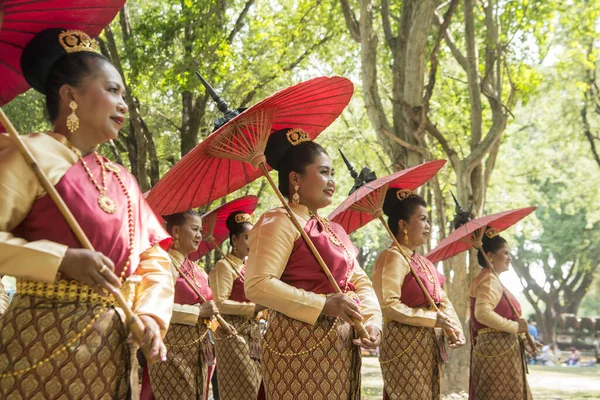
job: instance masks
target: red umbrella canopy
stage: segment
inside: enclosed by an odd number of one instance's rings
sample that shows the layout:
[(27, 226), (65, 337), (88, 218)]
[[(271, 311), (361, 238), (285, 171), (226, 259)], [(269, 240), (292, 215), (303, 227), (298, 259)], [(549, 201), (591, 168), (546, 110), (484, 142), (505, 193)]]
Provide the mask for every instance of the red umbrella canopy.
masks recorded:
[(247, 195), (227, 203), (207, 213), (202, 216), (203, 226), (203, 239), (197, 251), (189, 254), (190, 260), (194, 261), (207, 254), (217, 246), (219, 245), (229, 237), (229, 231), (226, 226), (226, 221), (229, 215), (236, 211), (241, 211), (247, 214), (252, 214), (256, 208), (258, 203), (258, 197), (253, 195)]
[(263, 153), (266, 143), (266, 136), (276, 130), (287, 128), (301, 128), (313, 139), (337, 118), (350, 101), (354, 89), (351, 81), (342, 77), (318, 77), (287, 88), (265, 99), (241, 113), (212, 134), (187, 154), (154, 186), (147, 199), (156, 212), (163, 215), (170, 214), (201, 206), (241, 188), (261, 176), (263, 171), (249, 163), (247, 158), (249, 154)]
[(445, 164), (447, 160), (436, 160), (406, 169), (370, 182), (362, 186), (354, 192), (335, 209), (328, 217), (330, 220), (339, 224), (350, 234), (380, 215), (382, 206), (387, 190), (391, 188), (398, 188), (414, 190), (421, 186), (435, 175)]
[(525, 208), (515, 209), (486, 216), (470, 221), (461, 226), (439, 243), (437, 247), (428, 253), (426, 257), (434, 263), (444, 260), (469, 249), (473, 246), (472, 234), (482, 229), (492, 228), (498, 232), (500, 232), (510, 227), (534, 211), (537, 207), (527, 207)]
[(91, 37), (96, 37), (114, 18), (124, 4), (126, 0), (35, 0), (3, 0), (0, 5), (4, 15), (4, 19), (0, 27), (0, 74), (2, 78), (0, 85), (0, 106), (9, 102), (19, 94), (24, 92), (30, 88), (21, 73), (20, 60), (21, 54), (25, 46), (33, 37), (37, 33), (48, 28), (59, 28), (83, 30)]

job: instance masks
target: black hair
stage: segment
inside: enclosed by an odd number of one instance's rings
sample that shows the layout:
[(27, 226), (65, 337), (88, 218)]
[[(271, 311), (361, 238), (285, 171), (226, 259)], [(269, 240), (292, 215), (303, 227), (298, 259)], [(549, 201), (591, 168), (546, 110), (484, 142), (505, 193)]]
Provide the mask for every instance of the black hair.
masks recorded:
[(488, 268), (487, 264), (482, 251), (486, 253), (489, 252), (494, 253), (502, 247), (507, 241), (499, 235), (492, 238), (490, 238), (484, 234), (482, 240), (482, 245), (481, 250), (477, 252), (477, 257), (479, 265), (484, 268)]
[(60, 101), (59, 89), (66, 84), (75, 87), (79, 87), (84, 79), (94, 76), (99, 61), (101, 60), (110, 63), (105, 57), (100, 54), (92, 52), (83, 51), (81, 52), (69, 53), (59, 59), (51, 69), (45, 84), (46, 88), (46, 107), (50, 122), (54, 123), (58, 117)]
[(288, 149), (277, 167), (278, 173), (278, 186), (281, 193), (289, 199), (289, 176), (290, 172), (304, 173), (307, 166), (314, 162), (318, 154), (328, 154), (324, 148), (318, 144), (312, 141), (307, 141), (299, 144)]
[(401, 220), (408, 222), (414, 213), (418, 206), (427, 207), (427, 202), (420, 196), (415, 194), (401, 201), (397, 202), (392, 211), (389, 215), (388, 220), (388, 225), (394, 236), (397, 236), (399, 229), (398, 223)]
[(240, 223), (236, 222), (235, 217), (241, 214), (247, 214), (242, 211), (235, 211), (230, 213), (226, 220), (226, 226), (229, 231), (229, 237), (230, 241), (234, 235), (238, 236), (243, 233), (246, 229), (246, 227), (251, 228), (252, 224), (249, 222), (244, 222)]
[(191, 209), (186, 211), (179, 213), (163, 216), (163, 218), (166, 222), (166, 229), (169, 234), (172, 235), (172, 230), (174, 226), (180, 226), (184, 224), (189, 218), (194, 217), (199, 217), (199, 214), (195, 210)]

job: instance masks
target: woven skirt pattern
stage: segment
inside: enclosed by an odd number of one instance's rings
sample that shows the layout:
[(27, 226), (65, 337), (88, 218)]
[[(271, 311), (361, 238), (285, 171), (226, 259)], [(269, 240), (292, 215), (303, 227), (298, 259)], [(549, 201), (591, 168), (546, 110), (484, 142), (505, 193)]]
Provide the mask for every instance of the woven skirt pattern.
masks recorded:
[(128, 346), (126, 342), (127, 332), (115, 308), (107, 308), (102, 305), (78, 302), (59, 302), (29, 295), (16, 294), (2, 319), (0, 333), (0, 399), (128, 399), (130, 359)]
[(361, 360), (359, 347), (353, 344), (354, 330), (348, 323), (343, 323), (331, 317), (320, 316), (314, 326), (288, 317), (280, 313), (271, 312), (263, 344), (262, 367), (267, 400), (293, 400), (360, 399), (360, 376)]
[(441, 400), (440, 383), (442, 371), (442, 364), (436, 337), (434, 329), (407, 325), (394, 321), (389, 321), (384, 325), (380, 355), (380, 360), (387, 398), (394, 400)]
[(153, 364), (149, 366), (149, 373), (153, 396), (156, 400), (169, 399), (204, 400), (208, 372), (207, 364), (204, 360), (202, 349), (202, 340), (207, 332), (206, 326), (195, 325), (171, 324), (164, 339), (167, 350), (167, 361)]
[(526, 378), (526, 365), (524, 361), (522, 344), (517, 335), (504, 332), (486, 332), (477, 336), (476, 344), (472, 350), (471, 361), (470, 400), (528, 400), (533, 399)]

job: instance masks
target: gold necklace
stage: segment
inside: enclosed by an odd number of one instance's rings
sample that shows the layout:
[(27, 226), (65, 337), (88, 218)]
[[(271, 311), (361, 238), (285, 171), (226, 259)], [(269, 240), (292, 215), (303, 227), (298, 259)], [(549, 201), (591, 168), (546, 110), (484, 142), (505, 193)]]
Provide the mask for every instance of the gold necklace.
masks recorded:
[(182, 275), (187, 272), (189, 277), (191, 277), (191, 278), (193, 282), (192, 282), (198, 291), (203, 287), (202, 283), (200, 283), (197, 279), (193, 270), (192, 267), (186, 269), (183, 263), (179, 262), (175, 257), (170, 254), (169, 255), (173, 262), (177, 263), (179, 266), (179, 271), (180, 269)]
[[(104, 163), (96, 152), (94, 152), (97, 160), (101, 166), (102, 170), (102, 176), (104, 188), (100, 188), (90, 171), (86, 163), (83, 159), (80, 152), (69, 142), (67, 142), (67, 146), (73, 151), (82, 163), (84, 168), (92, 182), (100, 192), (98, 203), (102, 210), (110, 214), (114, 213), (116, 210), (114, 203), (109, 197), (104, 195), (107, 186), (105, 168), (114, 173), (123, 193), (127, 199), (128, 223), (129, 238), (128, 243), (129, 256), (120, 275), (121, 281), (123, 281), (125, 275), (130, 266), (134, 251), (135, 229), (132, 200), (127, 188), (120, 175), (118, 167), (111, 163)], [(104, 197), (109, 201), (106, 205), (108, 210), (103, 207), (102, 197)], [(110, 208), (110, 204), (112, 204), (112, 208)]]
[[(309, 216), (314, 218), (323, 225), (324, 228), (331, 243), (338, 247), (341, 247), (350, 260), (354, 260), (352, 256), (342, 241), (338, 238), (336, 234), (331, 227), (328, 220), (317, 215), (310, 210), (309, 211)], [(350, 280), (349, 273), (354, 269), (347, 268), (346, 276), (346, 282), (344, 290), (344, 294), (348, 291), (348, 287)]]
[(437, 287), (435, 283), (435, 278), (433, 274), (430, 270), (427, 264), (422, 261), (420, 256), (419, 256), (415, 253), (416, 254), (412, 258), (416, 261), (417, 265), (422, 272), (426, 275), (428, 281), (433, 284), (433, 297), (435, 297), (437, 293)]
[(100, 186), (94, 177), (85, 161), (79, 152), (75, 150), (69, 142), (68, 144), (71, 149), (75, 153), (82, 164), (89, 178), (99, 192), (99, 196), (97, 202), (101, 209), (108, 214), (113, 214), (116, 210), (116, 206), (113, 200), (106, 194), (107, 184), (107, 177), (106, 170), (108, 169), (116, 175), (118, 176), (118, 169), (112, 167), (114, 166), (107, 167), (97, 152), (94, 152), (94, 155), (101, 168), (102, 186)]

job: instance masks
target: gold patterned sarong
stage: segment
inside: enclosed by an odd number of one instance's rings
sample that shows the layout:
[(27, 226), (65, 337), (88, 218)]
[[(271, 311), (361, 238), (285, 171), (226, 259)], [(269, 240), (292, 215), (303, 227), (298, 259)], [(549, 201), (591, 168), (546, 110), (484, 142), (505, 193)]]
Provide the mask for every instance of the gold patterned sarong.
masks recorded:
[(202, 351), (202, 341), (207, 333), (207, 327), (201, 324), (193, 326), (180, 324), (171, 324), (164, 339), (167, 350), (167, 361), (153, 364), (149, 366), (149, 372), (152, 392), (156, 400), (167, 399), (205, 400), (208, 369)]
[(127, 333), (119, 315), (113, 307), (107, 308), (102, 305), (82, 302), (64, 302), (21, 294), (16, 294), (3, 318), (0, 333), (0, 399), (128, 399), (130, 356), (126, 341)]
[(510, 333), (490, 330), (479, 334), (476, 340), (476, 344), (472, 350), (471, 359), (470, 400), (531, 400), (532, 396), (526, 377), (526, 366), (523, 354), (522, 344), (518, 336)]
[(354, 336), (353, 328), (348, 324), (326, 316), (320, 316), (314, 326), (288, 317), (280, 313), (272, 311), (269, 317), (268, 327), (263, 341), (262, 368), (267, 400), (293, 400), (360, 399), (360, 371), (361, 365), (360, 348), (352, 343)]
[(238, 336), (215, 337), (215, 345), (218, 367), (218, 384), (220, 397), (227, 400), (249, 400), (256, 399), (262, 379), (260, 361), (251, 357), (251, 345), (260, 340), (259, 326), (257, 321), (242, 316), (222, 315), (225, 320), (237, 330)]
[(437, 400), (441, 399), (440, 384), (442, 369), (442, 363), (436, 336), (433, 328), (420, 327), (402, 324), (396, 321), (390, 320), (384, 326), (380, 351), (380, 358), (385, 390), (389, 399), (394, 400)]

